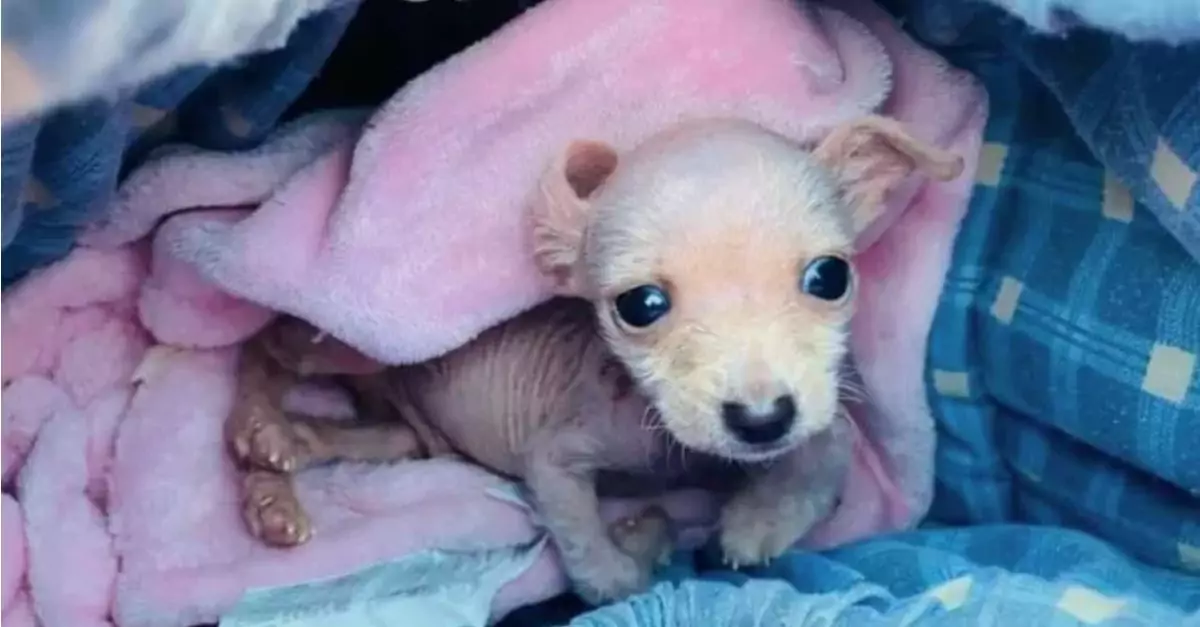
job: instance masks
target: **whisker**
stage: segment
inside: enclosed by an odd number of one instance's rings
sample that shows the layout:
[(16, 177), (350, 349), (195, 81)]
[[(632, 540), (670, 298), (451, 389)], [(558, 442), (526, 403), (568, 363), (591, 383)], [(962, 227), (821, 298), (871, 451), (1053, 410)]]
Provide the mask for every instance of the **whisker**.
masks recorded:
[(862, 404), (867, 403), (870, 399), (869, 391), (861, 384), (845, 382), (843, 381), (839, 386), (839, 395), (846, 400), (858, 404)]
[(679, 452), (679, 467), (682, 472), (687, 472), (687, 465), (688, 461), (687, 456), (687, 448), (677, 441), (672, 438), (670, 448), (677, 448)]
[(645, 430), (650, 431), (654, 431), (656, 426), (651, 420), (652, 413), (652, 409), (648, 404), (643, 410), (640, 420), (640, 427)]
[[(665, 430), (661, 422), (654, 420), (654, 408), (648, 404), (643, 410), (640, 420), (641, 428), (651, 434), (657, 435)], [(646, 448), (646, 466), (650, 468), (654, 468), (654, 458), (656, 451), (654, 445)]]

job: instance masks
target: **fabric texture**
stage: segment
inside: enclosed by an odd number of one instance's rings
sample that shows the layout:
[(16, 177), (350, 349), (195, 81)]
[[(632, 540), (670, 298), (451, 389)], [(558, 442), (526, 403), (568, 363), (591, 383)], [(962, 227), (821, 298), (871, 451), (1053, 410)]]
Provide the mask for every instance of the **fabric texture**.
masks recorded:
[(210, 67), (250, 53), (282, 48), (301, 20), (324, 9), (358, 0), (320, 0), (257, 2), (251, 10), (238, 1), (184, 2), (144, 2), (140, 0), (119, 0), (97, 3), (62, 1), (10, 0), (6, 5), (7, 18), (3, 23), (4, 64), (14, 70), (19, 66), (29, 81), (19, 108), (6, 99), (6, 122), (15, 114), (22, 117), (33, 107), (35, 112), (87, 98), (115, 96), (119, 90), (138, 86), (188, 66)]
[[(1159, 41), (1170, 43), (1200, 40), (1200, 5), (1194, 0), (1159, 0), (1139, 2), (1115, 2), (1111, 0), (987, 0), (993, 4), (1003, 7), (1019, 17), (1037, 31), (1055, 33), (1081, 27), (1095, 28), (1135, 41)], [(970, 3), (955, 0), (953, 11), (959, 11)], [(934, 4), (945, 0), (935, 0)]]
[[(971, 207), (958, 241), (930, 343), (928, 386), (939, 428), (938, 497), (931, 516), (958, 525), (1020, 520), (1087, 530), (1148, 561), (1169, 568), (1197, 569), (1200, 549), (1200, 262), (1166, 232), (1151, 208), (1162, 195), (1153, 187), (1128, 188), (1120, 178), (1132, 162), (1118, 160), (1107, 168), (1072, 131), (1073, 113), (1104, 109), (1095, 101), (1059, 109), (1055, 93), (1013, 59), (998, 58), (964, 49), (953, 59), (975, 71), (988, 84), (993, 106)], [(1122, 127), (1105, 126), (1105, 137), (1128, 137), (1139, 131), (1137, 119), (1126, 117)], [(1103, 102), (1130, 85), (1096, 84), (1089, 95)], [(1200, 55), (1171, 77), (1200, 76)], [(1122, 98), (1159, 106), (1152, 93)], [(1135, 117), (1147, 110), (1113, 107)]]
[[(922, 39), (952, 57), (956, 48), (969, 47), (1021, 63), (1030, 75), (1019, 79), (1030, 85), (1040, 83), (1052, 98), (1042, 100), (1044, 106), (1065, 112), (1066, 120), (1101, 164), (1177, 238), (1193, 258), (1200, 260), (1200, 135), (1200, 45), (1193, 15), (1192, 42), (1178, 45), (1132, 41), (1085, 28), (1054, 37), (1030, 30), (1019, 20), (992, 6), (955, 0), (904, 0), (891, 3), (904, 13), (908, 27)], [(1113, 11), (1142, 8), (1153, 12), (1159, 3), (1124, 3), (1098, 1), (1088, 4), (1112, 7)], [(1200, 3), (1191, 2), (1193, 11), (1200, 12)]]
[[(184, 69), (108, 99), (94, 99), (3, 128), (2, 214), (3, 218), (3, 283), (5, 288), (31, 270), (62, 258), (72, 248), (81, 229), (106, 211), (122, 174), (156, 147), (168, 142), (184, 142), (211, 149), (236, 149), (254, 146), (276, 126), (288, 108), (318, 72), (357, 9), (357, 1), (339, 2), (337, 7), (302, 20), (283, 48), (256, 55), (237, 65), (218, 68), (199, 66)], [(41, 8), (81, 3), (23, 3)], [(11, 24), (5, 21), (5, 42)]]
[[(570, 621), (570, 627), (772, 627), (820, 625), (835, 627), (874, 627), (910, 625), (1034, 625), (1052, 627), (1074, 627), (1080, 625), (1131, 626), (1192, 625), (1200, 618), (1200, 580), (1139, 564), (1088, 535), (1063, 529), (1015, 526), (982, 526), (960, 530), (931, 530), (876, 539), (820, 554), (791, 553), (768, 569), (739, 573), (712, 567), (702, 558), (676, 565), (664, 574), (665, 581), (648, 593), (627, 602), (595, 610)], [(532, 612), (522, 616), (526, 624), (561, 624)]]

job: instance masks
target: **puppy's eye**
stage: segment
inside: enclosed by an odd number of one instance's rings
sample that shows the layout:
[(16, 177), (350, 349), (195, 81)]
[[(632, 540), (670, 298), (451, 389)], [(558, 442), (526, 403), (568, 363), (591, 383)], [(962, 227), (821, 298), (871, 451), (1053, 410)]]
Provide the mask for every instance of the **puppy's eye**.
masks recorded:
[(614, 302), (616, 311), (622, 322), (634, 328), (644, 328), (650, 326), (669, 312), (671, 305), (670, 300), (665, 290), (655, 285), (643, 285), (629, 290), (618, 295)]
[(804, 270), (802, 280), (802, 289), (804, 293), (826, 301), (835, 301), (844, 297), (850, 288), (851, 276), (851, 271), (849, 263), (841, 258), (830, 256), (820, 256), (811, 261)]

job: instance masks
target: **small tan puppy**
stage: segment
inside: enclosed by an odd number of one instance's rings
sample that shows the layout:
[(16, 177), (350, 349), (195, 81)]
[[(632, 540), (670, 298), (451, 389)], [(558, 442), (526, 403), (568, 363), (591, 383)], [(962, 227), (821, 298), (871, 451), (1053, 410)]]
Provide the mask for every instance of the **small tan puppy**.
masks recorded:
[[(743, 480), (724, 505), (719, 539), (727, 560), (736, 565), (759, 564), (779, 556), (833, 510), (849, 459), (851, 438), (841, 403), (848, 323), (853, 311), (855, 280), (851, 261), (855, 237), (878, 216), (885, 192), (916, 171), (947, 180), (961, 173), (961, 159), (913, 139), (892, 119), (869, 117), (841, 126), (811, 150), (746, 121), (710, 120), (687, 123), (655, 136), (625, 155), (599, 142), (576, 141), (547, 169), (531, 211), (533, 254), (564, 296), (486, 332), (463, 348), (425, 364), (380, 370), (347, 366), (352, 350), (331, 340), (313, 344), (314, 330), (294, 320), (274, 326), (247, 349), (242, 364), (240, 400), (229, 421), (229, 439), (236, 458), (248, 468), (245, 513), (250, 528), (267, 542), (286, 545), (306, 541), (310, 529), (286, 473), (332, 459), (389, 460), (453, 451), (527, 484), (559, 548), (566, 570), (582, 597), (598, 603), (639, 591), (649, 583), (651, 562), (622, 548), (599, 516), (597, 484), (608, 473), (647, 477), (656, 488), (688, 482), (690, 476), (735, 464)], [(284, 416), (281, 394), (300, 375), (339, 373), (357, 395), (360, 412), (370, 422), (351, 427)]]

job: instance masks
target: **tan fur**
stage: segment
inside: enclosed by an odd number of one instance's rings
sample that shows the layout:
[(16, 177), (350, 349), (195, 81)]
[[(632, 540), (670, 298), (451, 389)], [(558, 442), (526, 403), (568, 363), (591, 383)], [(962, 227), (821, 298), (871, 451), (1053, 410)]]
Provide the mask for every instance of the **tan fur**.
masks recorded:
[[(234, 457), (248, 468), (246, 514), (249, 527), (268, 543), (300, 543), (312, 532), (284, 474), (329, 459), (390, 459), (453, 452), (527, 482), (578, 591), (591, 601), (611, 600), (641, 589), (649, 582), (650, 540), (662, 535), (655, 514), (609, 529), (599, 519), (597, 495), (607, 473), (633, 475), (636, 483), (663, 489), (707, 472), (743, 477), (723, 509), (720, 541), (729, 562), (757, 564), (778, 556), (832, 511), (850, 457), (850, 434), (840, 403), (854, 290), (826, 301), (800, 289), (806, 269), (817, 258), (851, 259), (856, 236), (876, 218), (885, 192), (917, 170), (947, 178), (961, 172), (961, 160), (911, 138), (893, 121), (872, 116), (835, 130), (812, 151), (745, 121), (717, 120), (690, 122), (668, 130), (624, 154), (596, 141), (575, 141), (546, 169), (530, 214), (534, 257), (562, 294), (584, 300), (556, 299), (487, 332), (467, 346), (426, 364), (381, 370), (347, 357), (354, 352), (333, 339), (313, 343), (314, 330), (294, 321), (279, 324), (245, 349), (238, 405), (228, 424)], [(343, 381), (357, 393), (364, 434), (283, 415), (280, 392), (301, 373), (354, 373)], [(637, 329), (621, 321), (614, 305), (621, 294), (641, 285), (656, 285), (670, 295), (671, 309), (653, 324)], [(759, 418), (795, 406), (779, 435), (762, 441), (738, 432), (730, 421), (730, 403)], [(672, 464), (672, 447), (686, 449), (693, 465)]]
[[(578, 286), (578, 293), (599, 303), (601, 327), (608, 342), (654, 400), (667, 428), (685, 445), (728, 457), (759, 459), (726, 436), (716, 413), (722, 401), (737, 400), (759, 408), (785, 392), (797, 397), (801, 419), (787, 447), (828, 426), (838, 411), (839, 370), (846, 352), (845, 327), (852, 313), (853, 295), (838, 303), (821, 302), (796, 289), (805, 263), (823, 254), (850, 258), (855, 236), (876, 217), (883, 192), (919, 168), (944, 178), (961, 172), (961, 160), (915, 141), (890, 119), (870, 117), (834, 130), (811, 154), (784, 138), (742, 121), (708, 120), (682, 125), (648, 141), (624, 157), (603, 186), (571, 201), (573, 214), (582, 214), (579, 204), (587, 205), (586, 228), (561, 228), (559, 240), (540, 238), (543, 247), (569, 248), (571, 242), (582, 250), (586, 267), (546, 267), (550, 273), (577, 272), (566, 283)], [(624, 290), (647, 282), (669, 286), (675, 306), (668, 319), (645, 332), (622, 328), (610, 314), (613, 299)], [(569, 171), (544, 198), (542, 215), (554, 215), (572, 176)], [(558, 163), (584, 167), (588, 156), (608, 162), (611, 157), (592, 143)]]

